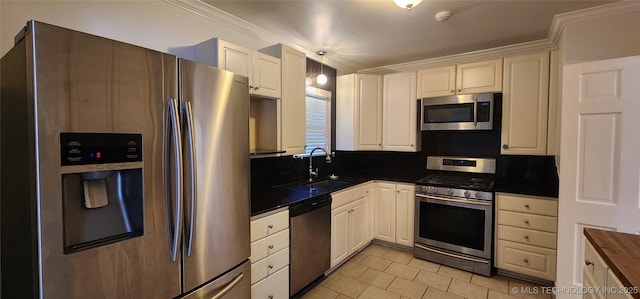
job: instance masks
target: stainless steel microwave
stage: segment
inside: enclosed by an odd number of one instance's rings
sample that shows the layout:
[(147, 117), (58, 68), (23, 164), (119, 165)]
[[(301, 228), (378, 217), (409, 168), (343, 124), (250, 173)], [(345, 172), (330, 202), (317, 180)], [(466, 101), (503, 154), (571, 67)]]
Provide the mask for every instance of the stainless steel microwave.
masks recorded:
[(420, 125), (422, 131), (441, 130), (493, 130), (494, 93), (483, 93), (481, 94), (472, 94), (453, 96), (430, 98), (424, 98), (420, 100), (421, 104)]

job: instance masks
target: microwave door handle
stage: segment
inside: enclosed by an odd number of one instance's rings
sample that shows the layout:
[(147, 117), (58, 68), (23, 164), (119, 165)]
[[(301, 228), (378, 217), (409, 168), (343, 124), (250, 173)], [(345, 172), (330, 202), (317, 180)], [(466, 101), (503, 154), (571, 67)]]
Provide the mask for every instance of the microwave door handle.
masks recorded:
[(478, 101), (477, 97), (474, 97), (474, 108), (473, 115), (474, 123), (474, 127), (477, 127), (478, 123), (477, 112), (478, 114)]

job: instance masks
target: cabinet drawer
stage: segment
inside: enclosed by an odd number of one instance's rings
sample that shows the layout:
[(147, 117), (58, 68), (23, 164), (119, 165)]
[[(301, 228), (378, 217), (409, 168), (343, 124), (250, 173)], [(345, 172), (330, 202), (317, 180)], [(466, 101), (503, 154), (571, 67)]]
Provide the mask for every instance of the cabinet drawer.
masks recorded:
[(250, 225), (251, 235), (251, 242), (255, 241), (259, 239), (276, 233), (284, 229), (288, 228), (289, 224), (289, 212), (290, 211), (286, 210), (281, 212), (261, 218), (251, 221), (251, 227)]
[(332, 201), (331, 204), (331, 208), (334, 209), (349, 203), (356, 200), (364, 197), (365, 192), (365, 188), (364, 184), (362, 184), (342, 191), (336, 192), (331, 194)]
[(252, 285), (251, 290), (251, 299), (289, 299), (289, 267), (285, 265), (285, 267), (264, 279)]
[(593, 292), (589, 291), (583, 293), (583, 299), (605, 299), (604, 293), (602, 291), (602, 286), (596, 285), (593, 278), (588, 270), (589, 266), (583, 266), (583, 287), (587, 290), (593, 290)]
[(540, 231), (525, 229), (502, 225), (498, 225), (497, 233), (498, 239), (536, 246), (547, 247), (545, 248), (556, 249), (557, 237), (555, 233), (544, 232)]
[(254, 263), (285, 248), (289, 246), (289, 229), (285, 229), (270, 236), (263, 238), (251, 243), (251, 259), (252, 263)]
[(520, 212), (527, 213), (550, 216), (557, 216), (557, 201), (549, 199), (550, 200), (529, 197), (505, 195), (506, 194), (498, 194), (497, 197), (498, 202), (497, 205), (498, 210), (502, 210)]
[(251, 267), (251, 282), (255, 283), (281, 269), (289, 264), (289, 248), (287, 247), (270, 256), (252, 264)]
[(608, 267), (586, 238), (585, 239), (585, 250), (584, 254), (585, 258), (584, 264), (584, 271), (589, 273), (592, 278), (595, 285), (601, 287), (606, 286), (607, 273)]
[(556, 250), (516, 243), (502, 240), (498, 240), (496, 259), (496, 263), (497, 267), (503, 269), (519, 273), (552, 281), (555, 281), (556, 263)]
[(553, 233), (557, 233), (557, 218), (555, 217), (530, 214), (506, 211), (499, 210), (498, 213), (497, 221), (499, 225), (504, 225), (518, 227), (528, 229), (539, 230)]
[(627, 292), (624, 292), (625, 288), (615, 274), (608, 268), (607, 275), (607, 287), (609, 291), (606, 296), (607, 299), (633, 299), (632, 295)]

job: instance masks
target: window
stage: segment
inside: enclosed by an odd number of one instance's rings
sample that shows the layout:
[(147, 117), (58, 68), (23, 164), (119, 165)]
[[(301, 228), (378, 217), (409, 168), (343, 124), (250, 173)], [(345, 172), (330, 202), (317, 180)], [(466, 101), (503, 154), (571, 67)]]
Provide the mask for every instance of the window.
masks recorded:
[[(307, 86), (306, 89), (306, 150), (305, 154), (309, 155), (312, 150), (317, 147), (321, 147), (330, 153), (331, 149), (331, 92), (316, 88)], [(318, 150), (313, 154), (324, 155), (324, 152)]]

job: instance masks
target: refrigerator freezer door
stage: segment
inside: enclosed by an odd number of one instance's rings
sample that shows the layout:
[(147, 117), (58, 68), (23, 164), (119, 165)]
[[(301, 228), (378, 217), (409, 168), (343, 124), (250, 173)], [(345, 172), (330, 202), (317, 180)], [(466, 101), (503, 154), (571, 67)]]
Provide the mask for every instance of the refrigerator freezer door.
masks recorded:
[[(196, 185), (195, 204), (186, 206), (185, 217), (185, 246), (192, 239), (190, 252), (183, 247), (183, 275), (184, 291), (187, 292), (219, 276), (248, 259), (250, 255), (250, 235), (249, 230), (250, 206), (250, 181), (248, 124), (249, 112), (249, 99), (247, 78), (206, 65), (179, 59), (180, 95), (181, 101), (190, 103), (193, 117), (193, 143), (195, 147)], [(189, 184), (191, 170), (186, 167), (184, 172), (186, 188)], [(185, 204), (191, 201), (191, 191), (185, 190)], [(195, 225), (191, 230), (192, 214)]]
[[(174, 56), (102, 38), (32, 21), (31, 33), (27, 37), (35, 48), (34, 96), (26, 104), (27, 109), (31, 109), (38, 129), (33, 129), (37, 158), (34, 162), (38, 187), (34, 196), (39, 214), (37, 221), (40, 230), (41, 288), (40, 293), (43, 298), (173, 298), (180, 295), (180, 273), (179, 262), (172, 262), (169, 257), (169, 244), (165, 211), (163, 177), (163, 111), (166, 99), (177, 97), (177, 77), (176, 60)], [(113, 132), (142, 134), (143, 164), (144, 235), (126, 240), (70, 254), (63, 254), (63, 214), (61, 200), (62, 193), (60, 139), (60, 132)]]
[(236, 268), (232, 271), (203, 286), (196, 291), (182, 298), (183, 299), (242, 299), (251, 297), (251, 290), (250, 286), (251, 274), (250, 276), (251, 265), (249, 259)]

